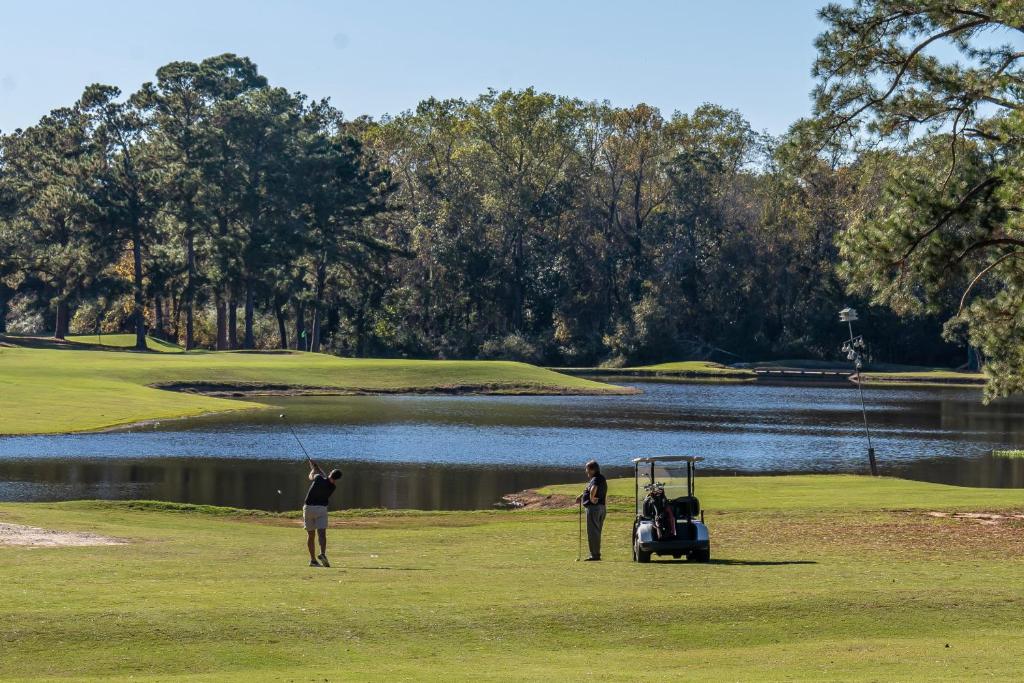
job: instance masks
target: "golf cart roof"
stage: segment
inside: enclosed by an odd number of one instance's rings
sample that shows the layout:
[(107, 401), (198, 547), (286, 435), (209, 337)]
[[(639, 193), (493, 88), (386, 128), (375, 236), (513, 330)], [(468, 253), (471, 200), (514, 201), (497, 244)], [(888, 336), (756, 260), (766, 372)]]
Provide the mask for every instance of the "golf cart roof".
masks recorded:
[(658, 456), (634, 458), (631, 462), (638, 463), (674, 462), (687, 462), (694, 463), (704, 460), (704, 458), (700, 456), (668, 456)]

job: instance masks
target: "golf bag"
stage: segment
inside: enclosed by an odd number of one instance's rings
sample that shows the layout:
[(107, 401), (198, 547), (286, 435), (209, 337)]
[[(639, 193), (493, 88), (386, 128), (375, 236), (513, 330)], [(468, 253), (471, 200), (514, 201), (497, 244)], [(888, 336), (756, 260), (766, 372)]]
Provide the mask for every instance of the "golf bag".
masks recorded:
[(662, 488), (654, 487), (648, 493), (643, 503), (644, 516), (654, 520), (657, 541), (663, 541), (674, 539), (677, 534), (674, 506), (668, 501)]

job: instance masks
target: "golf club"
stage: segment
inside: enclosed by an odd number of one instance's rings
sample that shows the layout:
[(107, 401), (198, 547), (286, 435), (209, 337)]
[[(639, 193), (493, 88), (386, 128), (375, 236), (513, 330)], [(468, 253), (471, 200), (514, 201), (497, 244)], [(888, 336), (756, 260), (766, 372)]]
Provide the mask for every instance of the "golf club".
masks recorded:
[(285, 414), (281, 413), (279, 416), (287, 427), (307, 459), (312, 467), (313, 466), (313, 462), (301, 441), (290, 424), (287, 420)]
[(583, 507), (581, 498), (578, 502), (578, 549), (576, 561), (581, 561), (582, 545), (582, 511)]

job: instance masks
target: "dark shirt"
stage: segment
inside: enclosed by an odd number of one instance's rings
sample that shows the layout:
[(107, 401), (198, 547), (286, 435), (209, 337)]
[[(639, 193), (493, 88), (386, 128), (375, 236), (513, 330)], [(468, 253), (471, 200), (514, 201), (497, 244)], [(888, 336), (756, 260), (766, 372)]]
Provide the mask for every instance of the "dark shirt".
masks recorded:
[(336, 485), (327, 478), (318, 473), (314, 478), (306, 496), (305, 505), (327, 506), (331, 495), (336, 490)]
[(606, 478), (601, 474), (597, 474), (589, 481), (584, 491), (583, 502), (584, 507), (596, 504), (591, 501), (590, 493), (592, 489), (596, 487), (596, 492), (597, 500), (596, 505), (605, 505), (605, 500), (607, 492), (607, 485)]

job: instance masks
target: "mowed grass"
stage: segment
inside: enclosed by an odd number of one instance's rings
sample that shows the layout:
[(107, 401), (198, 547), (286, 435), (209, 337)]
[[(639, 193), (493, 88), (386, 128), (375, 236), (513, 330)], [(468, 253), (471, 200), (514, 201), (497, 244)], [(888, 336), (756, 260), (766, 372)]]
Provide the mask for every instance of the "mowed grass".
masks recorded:
[(946, 369), (936, 369), (934, 370), (890, 372), (864, 372), (862, 376), (865, 385), (883, 385), (888, 383), (911, 384), (922, 386), (936, 385), (962, 384), (983, 386), (987, 379), (983, 373), (963, 372)]
[(996, 458), (1017, 459), (1024, 459), (1024, 450), (993, 450), (992, 456)]
[(523, 363), (496, 361), (440, 361), (369, 359), (347, 359), (323, 354), (266, 352), (144, 353), (114, 350), (100, 350), (79, 344), (64, 348), (28, 348), (21, 346), (0, 346), (0, 434), (55, 433), (96, 429), (142, 421), (184, 417), (210, 412), (262, 407), (254, 403), (158, 389), (148, 385), (176, 383), (205, 383), (239, 387), (267, 385), (301, 388), (313, 387), (344, 391), (387, 392), (420, 391), (477, 391), (493, 393), (616, 393), (624, 390), (611, 385), (564, 375)]
[[(0, 678), (7, 680), (108, 679), (121, 680), (544, 681), (592, 678), (608, 681), (661, 680), (1017, 680), (1024, 637), (1024, 523), (1012, 520), (992, 525), (925, 514), (948, 509), (950, 488), (863, 478), (825, 477), (729, 478), (700, 480), (714, 549), (711, 564), (662, 561), (640, 566), (629, 560), (630, 512), (614, 509), (606, 522), (604, 563), (576, 563), (576, 510), (405, 514), (334, 513), (329, 569), (305, 568), (304, 536), (295, 519), (260, 516), (249, 518), (133, 507), (119, 503), (1, 504), (0, 520), (70, 530), (86, 530), (133, 540), (130, 545), (83, 548), (0, 548)], [(981, 510), (1024, 508), (1024, 493), (964, 488), (955, 506)], [(893, 508), (907, 494), (920, 509)]]
[(755, 377), (754, 373), (750, 370), (733, 368), (716, 363), (701, 361), (681, 361), (677, 362), (670, 362), (652, 365), (632, 367), (627, 369), (655, 373), (667, 373), (714, 377), (719, 376), (746, 376)]
[[(805, 510), (852, 512), (859, 510), (896, 510), (919, 509), (963, 510), (1024, 508), (1024, 489), (1000, 488), (976, 488), (926, 483), (888, 477), (873, 478), (859, 475), (790, 475), (743, 477), (702, 476), (698, 469), (695, 479), (695, 494), (706, 508), (721, 512), (760, 511), (772, 513)], [(608, 479), (609, 506), (615, 509), (631, 510), (635, 499), (634, 478)], [(575, 485), (553, 485), (539, 489), (540, 493), (576, 496), (583, 487)]]
[[(114, 348), (134, 349), (136, 339), (134, 334), (106, 334), (104, 335), (70, 335), (65, 339), (72, 343)], [(147, 336), (147, 348), (151, 351), (166, 353), (184, 353), (184, 348), (170, 342)]]

